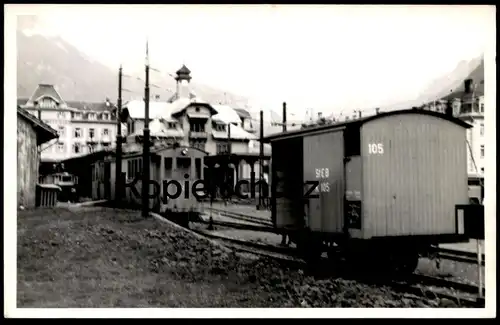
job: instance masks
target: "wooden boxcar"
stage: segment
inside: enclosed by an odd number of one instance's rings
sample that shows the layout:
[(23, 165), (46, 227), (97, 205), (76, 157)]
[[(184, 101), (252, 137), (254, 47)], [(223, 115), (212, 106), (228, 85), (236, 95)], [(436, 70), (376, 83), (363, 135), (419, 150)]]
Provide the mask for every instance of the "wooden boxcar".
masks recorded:
[[(317, 257), (322, 251), (369, 253), (368, 256), (397, 257), (400, 264), (407, 269), (415, 268), (419, 255), (429, 251), (430, 246), (442, 243), (466, 241), (456, 205), (468, 204), (466, 129), (472, 126), (459, 120), (440, 113), (418, 110), (405, 110), (384, 113), (348, 122), (277, 134), (266, 138), (272, 145), (272, 218), (276, 227), (287, 232), (304, 254)], [(304, 195), (313, 187), (310, 198)]]

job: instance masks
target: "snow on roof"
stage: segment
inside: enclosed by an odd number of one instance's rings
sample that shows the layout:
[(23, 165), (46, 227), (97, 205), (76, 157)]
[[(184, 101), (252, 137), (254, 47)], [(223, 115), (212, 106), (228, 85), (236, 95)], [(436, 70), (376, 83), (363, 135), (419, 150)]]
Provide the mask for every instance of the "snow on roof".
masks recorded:
[(233, 123), (237, 123), (237, 124), (241, 123), (241, 120), (236, 110), (226, 105), (210, 105), (219, 113), (212, 117), (213, 120), (225, 123), (226, 124)]
[[(256, 139), (256, 136), (244, 130), (244, 129), (237, 125), (231, 124), (230, 131), (231, 139), (245, 140), (249, 140)], [(219, 139), (227, 139), (228, 137), (228, 132), (226, 131), (212, 131), (212, 134), (214, 138)]]
[[(154, 101), (150, 101), (149, 106), (149, 115), (150, 119), (162, 118), (166, 120), (172, 120), (171, 115), (173, 109), (172, 104), (165, 102)], [(145, 119), (145, 104), (143, 100), (133, 100), (126, 103), (123, 107), (128, 109), (130, 117), (134, 119)]]
[[(155, 118), (149, 123), (150, 135), (150, 136), (155, 137), (182, 137), (185, 135), (184, 134), (181, 128), (171, 129), (166, 127), (165, 123), (161, 122), (159, 118)], [(135, 131), (131, 136), (143, 135), (143, 129)]]

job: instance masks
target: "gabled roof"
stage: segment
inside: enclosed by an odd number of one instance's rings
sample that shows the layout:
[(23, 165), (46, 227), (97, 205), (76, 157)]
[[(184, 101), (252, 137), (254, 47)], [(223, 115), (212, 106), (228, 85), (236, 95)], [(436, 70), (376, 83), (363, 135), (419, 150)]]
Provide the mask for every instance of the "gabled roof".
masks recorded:
[(27, 104), (32, 105), (34, 105), (34, 102), (39, 100), (41, 98), (45, 97), (49, 97), (53, 98), (56, 102), (60, 104), (64, 104), (65, 103), (61, 96), (57, 91), (53, 85), (49, 84), (39, 84), (32, 95), (30, 97), (27, 103)]
[(116, 105), (112, 103), (103, 101), (105, 102), (93, 102), (73, 101), (67, 101), (66, 103), (69, 108), (72, 108), (83, 111), (94, 111), (103, 112), (107, 111), (111, 112), (115, 110), (116, 109)]
[(176, 101), (171, 104), (176, 106), (175, 107), (172, 111), (171, 115), (172, 117), (176, 117), (183, 114), (186, 109), (194, 104), (202, 105), (203, 106), (207, 107), (212, 115), (217, 114), (217, 112), (212, 106), (212, 105), (205, 101), (199, 98), (190, 99), (182, 98)]
[(238, 124), (242, 122), (239, 115), (236, 110), (226, 105), (211, 105), (215, 110), (217, 113), (211, 117), (214, 121), (221, 122), (225, 124), (234, 123)]
[(32, 125), (37, 133), (37, 145), (39, 145), (49, 141), (53, 139), (58, 138), (58, 134), (56, 130), (55, 130), (45, 123), (31, 114), (27, 111), (21, 107), (17, 107), (17, 111), (18, 115), (27, 121)]
[(236, 108), (234, 109), (238, 115), (242, 118), (247, 119), (251, 118), (251, 116), (249, 112), (247, 110), (239, 108)]
[[(167, 121), (175, 121), (171, 116), (172, 111), (175, 107), (171, 104), (166, 102), (154, 101), (150, 101), (149, 106), (149, 118), (152, 120), (157, 118), (161, 118)], [(145, 119), (145, 104), (143, 100), (133, 100), (128, 102), (123, 105), (122, 109), (128, 111), (129, 115), (132, 119)]]

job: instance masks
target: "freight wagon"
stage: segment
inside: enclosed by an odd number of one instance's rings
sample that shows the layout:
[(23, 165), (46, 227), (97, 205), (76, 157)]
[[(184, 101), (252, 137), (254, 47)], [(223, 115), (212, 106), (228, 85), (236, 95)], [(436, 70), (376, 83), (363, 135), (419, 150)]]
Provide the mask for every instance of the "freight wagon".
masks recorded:
[(455, 205), (469, 204), (467, 177), (466, 129), (472, 126), (460, 120), (440, 113), (420, 110), (404, 110), (384, 113), (348, 122), (277, 134), (267, 137), (272, 146), (272, 165), (271, 198), (272, 220), (278, 231), (287, 233), (303, 255), (312, 261), (326, 251), (331, 258), (344, 258), (356, 262), (377, 259), (371, 266), (378, 265), (390, 266), (391, 270), (411, 272), (416, 268), (419, 256), (428, 253), (434, 244), (468, 241), (463, 232), (463, 216)]
[[(204, 157), (208, 154), (204, 151), (193, 147), (181, 146), (177, 144), (152, 148), (150, 154), (150, 179), (158, 185), (149, 184), (149, 210), (161, 213), (183, 225), (187, 225), (189, 220), (197, 218), (202, 210), (202, 204), (193, 194), (192, 188), (197, 180), (203, 180), (204, 174)], [(143, 164), (142, 151), (123, 154), (122, 163), (122, 176), (127, 184), (123, 192), (121, 205), (133, 208), (140, 208), (142, 204), (142, 182)], [(115, 200), (116, 159), (110, 156), (104, 160), (97, 162), (93, 165), (94, 174), (93, 181), (93, 199)], [(175, 181), (179, 186), (172, 183), (165, 187), (163, 182)], [(173, 197), (166, 197), (165, 190)], [(174, 197), (177, 192), (179, 197)]]

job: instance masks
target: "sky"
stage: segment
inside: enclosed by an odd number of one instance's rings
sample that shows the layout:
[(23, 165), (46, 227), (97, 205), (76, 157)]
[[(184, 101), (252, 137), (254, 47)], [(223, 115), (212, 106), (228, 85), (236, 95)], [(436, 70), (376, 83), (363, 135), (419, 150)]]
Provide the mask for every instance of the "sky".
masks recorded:
[(145, 43), (148, 38), (151, 65), (162, 71), (174, 72), (184, 63), (191, 69), (193, 80), (251, 98), (253, 103), (281, 108), (281, 102), (286, 101), (291, 112), (312, 108), (325, 114), (362, 107), (377, 107), (416, 98), (428, 83), (452, 70), (459, 61), (479, 56), (485, 51), (491, 36), (492, 19), (495, 13), (487, 6), (302, 6), (240, 5), (208, 6), (145, 5), (141, 6), (101, 5), (16, 5), (25, 14), (36, 14), (42, 22), (45, 32), (60, 36), (97, 60), (113, 68), (122, 63), (125, 70), (142, 71), (145, 57)]

